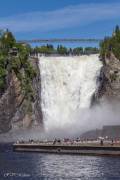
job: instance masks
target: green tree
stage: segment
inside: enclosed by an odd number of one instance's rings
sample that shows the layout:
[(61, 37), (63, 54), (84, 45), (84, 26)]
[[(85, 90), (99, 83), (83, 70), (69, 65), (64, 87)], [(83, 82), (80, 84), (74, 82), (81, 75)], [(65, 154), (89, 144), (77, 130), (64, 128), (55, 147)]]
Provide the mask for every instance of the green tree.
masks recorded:
[(115, 31), (116, 36), (120, 31), (118, 24), (117, 26), (116, 24)]
[(120, 60), (120, 30), (118, 24), (115, 29), (115, 32), (113, 36), (106, 38), (100, 43), (100, 55), (104, 60), (105, 56), (110, 56), (111, 52), (113, 52), (113, 53), (116, 57), (117, 58)]
[(67, 48), (61, 45), (58, 45), (57, 49), (57, 53), (63, 55), (67, 55), (68, 53), (68, 52)]
[(7, 48), (11, 48), (15, 45), (16, 41), (12, 33), (13, 32), (9, 32), (7, 29), (7, 31), (3, 33), (1, 40), (1, 41), (3, 45), (3, 47), (9, 49)]
[(78, 47), (73, 49), (73, 54), (76, 55), (82, 55), (83, 53), (83, 48), (82, 47)]

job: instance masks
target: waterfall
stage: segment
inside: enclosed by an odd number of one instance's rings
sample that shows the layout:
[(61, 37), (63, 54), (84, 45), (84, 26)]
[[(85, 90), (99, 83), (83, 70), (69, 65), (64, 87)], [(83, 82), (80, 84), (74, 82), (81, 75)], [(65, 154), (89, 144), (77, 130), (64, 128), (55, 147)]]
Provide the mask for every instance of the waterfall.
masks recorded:
[(91, 102), (91, 98), (97, 87), (96, 79), (99, 74), (102, 65), (99, 59), (98, 55), (89, 55), (91, 56), (83, 55), (85, 56), (62, 57), (39, 57), (39, 65), (41, 77), (41, 89), (42, 105), (42, 109), (45, 126), (46, 131), (52, 131), (56, 129), (56, 131), (57, 131), (63, 128), (66, 132), (65, 127), (70, 128), (71, 126), (71, 131), (74, 125), (77, 127), (78, 123), (83, 121), (79, 114), (81, 112), (79, 111), (84, 111), (85, 109), (89, 109)]

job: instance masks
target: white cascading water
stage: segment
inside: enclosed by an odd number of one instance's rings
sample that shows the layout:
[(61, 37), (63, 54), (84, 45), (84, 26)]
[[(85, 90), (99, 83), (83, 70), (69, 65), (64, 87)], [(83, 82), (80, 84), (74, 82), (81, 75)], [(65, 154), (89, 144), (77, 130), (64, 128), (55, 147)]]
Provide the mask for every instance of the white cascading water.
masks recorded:
[(42, 108), (45, 126), (46, 131), (50, 131), (52, 132), (56, 130), (57, 131), (62, 130), (66, 131), (69, 127), (71, 132), (73, 127), (74, 128), (79, 124), (78, 121), (82, 122), (82, 117), (78, 116), (79, 112), (84, 109), (89, 109), (91, 102), (91, 98), (97, 87), (96, 79), (99, 74), (102, 65), (100, 61), (98, 55), (92, 55), (88, 56), (84, 55), (85, 56), (62, 57), (39, 57), (39, 64), (41, 76), (41, 90), (42, 104)]

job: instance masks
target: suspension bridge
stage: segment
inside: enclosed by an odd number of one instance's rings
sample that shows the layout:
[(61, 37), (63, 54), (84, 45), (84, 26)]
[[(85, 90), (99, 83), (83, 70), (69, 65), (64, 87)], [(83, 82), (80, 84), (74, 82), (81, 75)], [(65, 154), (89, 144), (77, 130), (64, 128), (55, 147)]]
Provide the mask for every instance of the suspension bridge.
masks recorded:
[(18, 40), (19, 43), (29, 43), (27, 44), (32, 43), (55, 43), (60, 42), (58, 43), (62, 42), (60, 43), (65, 42), (68, 43), (66, 42), (74, 43), (78, 42), (83, 43), (83, 42), (87, 43), (85, 42), (92, 43), (100, 43), (98, 42), (102, 41), (102, 39), (90, 38), (52, 38), (50, 39), (38, 39), (24, 40)]

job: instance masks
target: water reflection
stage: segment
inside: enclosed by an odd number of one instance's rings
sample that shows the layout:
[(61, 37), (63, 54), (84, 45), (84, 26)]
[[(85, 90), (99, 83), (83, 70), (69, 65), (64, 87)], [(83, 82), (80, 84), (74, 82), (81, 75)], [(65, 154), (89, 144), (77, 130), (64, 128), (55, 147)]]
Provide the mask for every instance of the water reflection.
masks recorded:
[[(41, 176), (46, 177), (54, 179), (56, 178), (61, 179), (102, 179), (100, 180), (106, 179), (119, 178), (120, 176), (120, 171), (118, 167), (120, 166), (120, 159), (107, 157), (101, 157), (83, 156), (79, 156), (61, 155), (54, 155), (44, 154), (41, 159), (38, 158), (38, 161), (34, 164), (36, 164), (36, 172), (37, 176), (43, 175)], [(42, 168), (40, 171), (40, 167)], [(117, 164), (116, 162), (117, 159)]]

